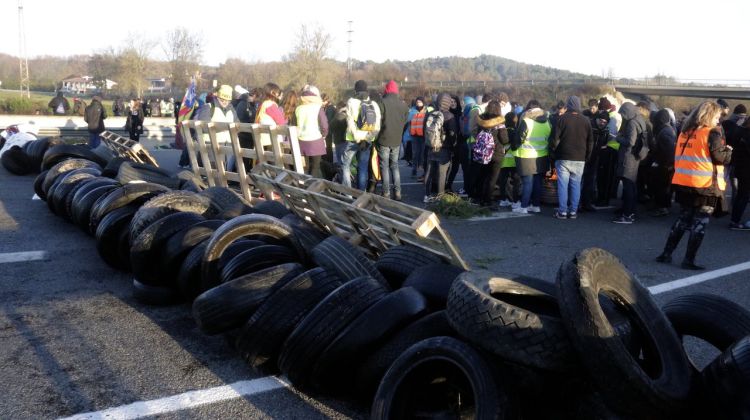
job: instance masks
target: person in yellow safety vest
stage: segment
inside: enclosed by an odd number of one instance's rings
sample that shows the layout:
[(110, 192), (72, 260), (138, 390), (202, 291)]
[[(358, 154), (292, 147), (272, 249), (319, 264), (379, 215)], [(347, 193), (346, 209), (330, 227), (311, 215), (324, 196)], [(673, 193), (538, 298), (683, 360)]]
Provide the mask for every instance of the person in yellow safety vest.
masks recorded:
[(677, 246), (685, 232), (689, 231), (689, 236), (686, 253), (681, 265), (683, 269), (700, 270), (706, 268), (695, 263), (695, 257), (704, 237), (709, 218), (721, 204), (725, 188), (724, 166), (731, 161), (732, 147), (727, 145), (721, 130), (717, 128), (721, 113), (721, 107), (713, 101), (705, 101), (692, 111), (683, 124), (675, 149), (675, 168), (672, 183), (677, 199), (681, 206), (680, 216), (673, 224), (662, 253), (655, 259), (659, 262), (668, 263), (672, 261), (672, 253)]
[[(211, 101), (204, 104), (198, 111), (198, 115), (196, 119), (200, 121), (225, 123), (238, 122), (236, 111), (231, 105), (233, 87), (226, 85), (221, 85), (218, 91)], [(218, 129), (215, 136), (217, 142), (219, 146), (228, 146), (231, 142), (231, 137), (228, 129), (224, 130)], [(226, 161), (227, 169), (234, 170), (234, 156), (232, 156)], [(206, 129), (203, 135), (203, 141), (210, 144), (210, 136)]]
[[(520, 179), (517, 173), (516, 166), (516, 154), (511, 148), (511, 144), (505, 145), (505, 154), (502, 162), (499, 182), (500, 188), (500, 200), (498, 204), (499, 207), (510, 207), (520, 199)], [(514, 138), (515, 132), (518, 125), (519, 115), (512, 111), (505, 114), (505, 124), (510, 139)]]
[(617, 111), (617, 107), (609, 101), (606, 97), (601, 97), (598, 106), (599, 111), (598, 118), (605, 119), (609, 137), (605, 144), (600, 146), (600, 150), (597, 174), (597, 198), (595, 204), (598, 207), (604, 207), (608, 206), (613, 194), (617, 192), (615, 187), (617, 182), (615, 174), (618, 152), (620, 146), (616, 139), (622, 123), (622, 119)]
[(514, 152), (516, 157), (516, 167), (522, 181), (522, 193), (520, 205), (511, 210), (517, 213), (540, 213), (540, 199), (542, 187), (542, 177), (549, 170), (548, 141), (552, 128), (548, 118), (548, 114), (541, 107), (540, 103), (533, 98), (527, 105), (521, 119), (511, 148)]
[(318, 88), (307, 84), (303, 89), (300, 99), (301, 104), (295, 108), (295, 114), (296, 122), (298, 129), (298, 137), (301, 155), (307, 158), (306, 167), (307, 173), (317, 178), (322, 178), (321, 167), (321, 162), (322, 156), (326, 154), (326, 147), (325, 138), (328, 133), (328, 122)]
[[(347, 117), (346, 146), (343, 152), (341, 177), (343, 186), (351, 187), (351, 165), (356, 156), (357, 162), (357, 188), (364, 191), (367, 186), (372, 145), (379, 133), (381, 122), (381, 111), (379, 105), (369, 97), (367, 82), (359, 79), (355, 84), (354, 89), (355, 95), (347, 100)], [(365, 122), (371, 116), (374, 121)]]

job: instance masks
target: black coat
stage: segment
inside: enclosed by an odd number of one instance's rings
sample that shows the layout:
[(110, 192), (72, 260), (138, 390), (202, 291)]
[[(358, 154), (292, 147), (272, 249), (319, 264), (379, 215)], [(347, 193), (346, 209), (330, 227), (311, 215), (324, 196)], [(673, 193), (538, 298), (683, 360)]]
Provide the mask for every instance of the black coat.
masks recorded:
[(103, 121), (106, 117), (106, 112), (100, 101), (95, 99), (85, 108), (84, 119), (88, 126), (88, 131), (91, 133), (99, 134), (106, 130)]
[[(648, 150), (647, 137), (647, 129), (646, 122), (633, 104), (625, 102), (619, 111), (623, 118), (622, 126), (617, 136), (617, 140), (620, 145), (618, 152), (618, 160), (616, 170), (616, 176), (628, 179), (636, 183), (638, 170), (640, 162)], [(644, 153), (640, 155), (636, 153), (637, 146), (641, 147)]]
[(587, 161), (592, 153), (594, 145), (594, 138), (590, 120), (583, 115), (575, 112), (568, 111), (559, 118), (553, 135), (550, 139), (550, 149), (554, 154), (554, 160)]
[(382, 100), (382, 116), (381, 129), (379, 133), (378, 143), (383, 146), (392, 147), (396, 147), (401, 144), (404, 127), (407, 121), (408, 113), (408, 108), (404, 102), (400, 99), (398, 95), (389, 93), (384, 96)]

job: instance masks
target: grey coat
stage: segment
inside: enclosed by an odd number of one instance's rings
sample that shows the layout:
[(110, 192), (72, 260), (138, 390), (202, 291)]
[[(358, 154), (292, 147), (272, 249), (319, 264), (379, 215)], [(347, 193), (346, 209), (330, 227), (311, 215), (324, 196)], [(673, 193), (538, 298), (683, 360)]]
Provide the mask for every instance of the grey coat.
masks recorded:
[(630, 103), (624, 103), (619, 111), (623, 118), (623, 123), (616, 139), (620, 145), (616, 170), (616, 176), (621, 177), (636, 182), (640, 160), (648, 149), (648, 144), (643, 144), (644, 151), (638, 157), (634, 152), (639, 135), (647, 131), (647, 127), (645, 121), (634, 105)]

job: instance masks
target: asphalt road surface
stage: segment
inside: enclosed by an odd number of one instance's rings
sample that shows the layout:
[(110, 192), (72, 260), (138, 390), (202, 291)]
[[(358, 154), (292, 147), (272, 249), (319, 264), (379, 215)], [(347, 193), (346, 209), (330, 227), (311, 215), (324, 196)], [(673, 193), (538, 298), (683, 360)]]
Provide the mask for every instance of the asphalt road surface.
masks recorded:
[[(153, 308), (136, 302), (131, 293), (131, 277), (106, 266), (97, 253), (93, 239), (51, 213), (43, 201), (32, 200), (34, 176), (17, 177), (0, 168), (0, 378), (0, 418), (15, 419), (56, 418), (91, 413), (81, 418), (131, 417), (186, 418), (366, 418), (369, 408), (361, 404), (300, 393), (277, 378), (264, 378), (245, 365), (222, 337), (209, 337), (199, 332), (186, 305)], [(684, 293), (705, 292), (719, 294), (750, 308), (750, 284), (747, 271), (716, 277), (709, 272), (707, 281), (685, 287), (679, 280), (695, 275), (676, 266), (654, 263), (676, 213), (664, 218), (641, 217), (633, 226), (611, 224), (611, 211), (583, 214), (576, 220), (557, 220), (551, 217), (553, 209), (545, 206), (541, 214), (524, 217), (508, 217), (505, 211), (497, 218), (478, 221), (442, 220), (471, 267), (499, 272), (521, 273), (553, 281), (559, 265), (580, 249), (597, 246), (616, 254), (647, 286), (670, 284), (672, 289), (655, 295), (660, 304)], [(727, 230), (728, 219), (713, 219), (698, 258), (708, 266), (708, 272), (744, 263), (750, 259), (750, 233)], [(403, 183), (406, 202), (421, 206), (422, 188), (411, 179), (408, 168), (402, 167)], [(715, 354), (699, 342), (691, 346), (690, 355), (701, 364)], [(176, 165), (174, 151), (158, 151), (156, 157), (168, 167)], [(674, 255), (678, 262), (684, 250), (684, 242)], [(25, 257), (30, 261), (7, 262), (3, 260)], [(10, 254), (37, 250), (38, 254)]]

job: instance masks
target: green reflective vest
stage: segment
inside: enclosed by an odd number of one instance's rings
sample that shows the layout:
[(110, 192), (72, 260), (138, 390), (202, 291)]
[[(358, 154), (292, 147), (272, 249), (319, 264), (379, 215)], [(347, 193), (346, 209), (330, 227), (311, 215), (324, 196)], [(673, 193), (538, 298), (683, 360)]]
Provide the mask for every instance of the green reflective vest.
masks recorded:
[(529, 118), (524, 118), (528, 131), (520, 146), (516, 151), (516, 156), (520, 158), (533, 158), (548, 156), (548, 141), (551, 131), (551, 124), (547, 121), (541, 123)]
[(502, 163), (501, 168), (512, 168), (516, 167), (515, 156), (516, 158), (516, 151), (513, 151), (510, 147), (510, 145), (504, 145), (505, 153)]

